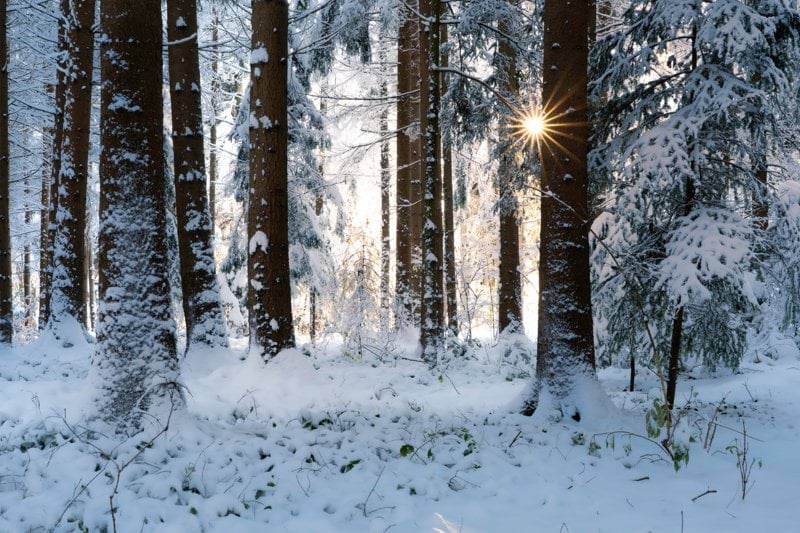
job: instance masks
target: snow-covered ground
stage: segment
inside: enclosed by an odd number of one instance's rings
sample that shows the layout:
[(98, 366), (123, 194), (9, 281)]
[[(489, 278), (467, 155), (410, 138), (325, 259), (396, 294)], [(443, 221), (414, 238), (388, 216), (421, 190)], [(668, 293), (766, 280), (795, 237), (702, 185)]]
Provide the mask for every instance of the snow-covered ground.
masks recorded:
[[(0, 353), (0, 532), (112, 530), (111, 495), (117, 531), (224, 532), (519, 532), (713, 532), (796, 531), (800, 520), (800, 362), (793, 356), (747, 364), (737, 373), (683, 380), (678, 393), (692, 439), (688, 465), (676, 471), (655, 443), (619, 432), (613, 439), (597, 434), (622, 430), (645, 436), (644, 412), (658, 394), (654, 377), (639, 375), (640, 392), (626, 393), (627, 371), (616, 369), (600, 371), (601, 383), (617, 407), (602, 401), (579, 422), (526, 418), (514, 413), (530, 379), (499, 361), (502, 349), (478, 348), (440, 373), (403, 358), (382, 363), (350, 360), (331, 345), (314, 352), (288, 351), (267, 365), (248, 357), (242, 341), (234, 341), (231, 351), (191, 354), (184, 364), (188, 411), (174, 413), (168, 430), (139, 452), (158, 431), (154, 422), (145, 433), (124, 442), (91, 431), (83, 416), (93, 391), (88, 377), (90, 346), (56, 350), (53, 343), (42, 340)], [(736, 456), (726, 447), (742, 447), (741, 424), (745, 423), (753, 468), (750, 493), (742, 501)], [(719, 407), (718, 427), (706, 451), (708, 421)]]

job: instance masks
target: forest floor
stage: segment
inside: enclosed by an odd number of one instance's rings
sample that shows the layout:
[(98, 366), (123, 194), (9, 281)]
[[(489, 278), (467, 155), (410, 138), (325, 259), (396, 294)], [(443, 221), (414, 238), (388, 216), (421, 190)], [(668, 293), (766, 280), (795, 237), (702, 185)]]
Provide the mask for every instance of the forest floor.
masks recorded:
[[(0, 531), (108, 531), (131, 532), (421, 532), (715, 532), (794, 531), (800, 521), (800, 363), (794, 355), (746, 363), (737, 373), (723, 372), (682, 380), (678, 395), (685, 410), (681, 429), (689, 447), (689, 462), (676, 471), (660, 446), (637, 435), (646, 435), (644, 412), (659, 395), (654, 376), (640, 374), (637, 392), (626, 392), (627, 370), (602, 370), (599, 377), (613, 404), (600, 398), (580, 422), (521, 417), (515, 411), (530, 381), (523, 371), (503, 363), (504, 347), (478, 348), (440, 372), (406, 359), (355, 361), (333, 343), (311, 352), (287, 351), (267, 365), (247, 356), (243, 340), (233, 340), (231, 350), (192, 354), (183, 362), (189, 412), (175, 412), (166, 434), (153, 427), (126, 442), (94, 432), (82, 418), (92, 394), (89, 345), (63, 349), (44, 339), (0, 353)], [(747, 464), (753, 464), (747, 496), (743, 501), (736, 450), (743, 450), (743, 423), (747, 433)], [(715, 412), (717, 425), (712, 439), (707, 432)]]

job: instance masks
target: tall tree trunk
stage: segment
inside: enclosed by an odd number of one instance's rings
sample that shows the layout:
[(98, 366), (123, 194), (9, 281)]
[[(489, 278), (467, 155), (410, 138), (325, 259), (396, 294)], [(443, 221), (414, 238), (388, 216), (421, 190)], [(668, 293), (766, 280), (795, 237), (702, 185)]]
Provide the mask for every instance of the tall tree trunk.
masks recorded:
[(408, 302), (412, 324), (420, 324), (422, 311), (422, 248), (424, 212), (423, 192), (425, 169), (424, 156), (426, 148), (425, 135), (427, 124), (428, 90), (428, 56), (429, 40), (418, 14), (428, 0), (411, 0), (407, 3), (414, 11), (414, 38), (412, 42), (412, 60), (414, 67), (411, 89), (417, 93), (411, 109), (414, 114), (415, 135), (411, 138), (410, 147), (411, 151), (410, 158), (411, 167), (408, 187), (409, 223), (410, 286)]
[(142, 410), (162, 415), (169, 404), (181, 398), (176, 388), (178, 369), (175, 323), (172, 315), (167, 253), (166, 171), (164, 162), (162, 30), (161, 0), (102, 0), (100, 23), (104, 38), (101, 44), (101, 128), (99, 262), (100, 304), (98, 311), (96, 363), (103, 393), (101, 407), (104, 418), (125, 429), (138, 426)]
[(254, 0), (252, 7), (252, 28), (250, 130), (250, 188), (248, 220), (249, 240), (248, 272), (249, 276), (248, 297), (250, 316), (250, 346), (266, 359), (273, 357), (281, 350), (295, 346), (291, 300), (291, 280), (289, 267), (287, 165), (288, 133), (287, 107), (288, 29), (288, 2), (284, 0)]
[(12, 252), (10, 228), (9, 194), (10, 179), (9, 154), (9, 114), (8, 91), (8, 74), (9, 56), (7, 36), (7, 2), (3, 0), (0, 4), (0, 67), (0, 345), (11, 345), (13, 338), (13, 307)]
[[(86, 282), (84, 265), (85, 255), (86, 197), (87, 193), (94, 41), (95, 0), (72, 0), (67, 17), (67, 56), (65, 62), (65, 89), (62, 138), (53, 262), (51, 317), (57, 335), (61, 337), (66, 346), (77, 341), (70, 336), (80, 333), (86, 321)], [(81, 326), (75, 331), (75, 325)]]
[[(32, 258), (30, 244), (26, 239), (23, 250), (23, 286), (24, 308), (24, 314), (26, 323), (32, 315), (32, 305), (33, 299), (31, 278), (32, 268)], [(29, 184), (29, 180), (26, 176), (24, 180), (24, 218), (26, 233), (32, 221), (32, 214), (29, 197), (30, 193)]]
[[(445, 280), (445, 293), (447, 320), (448, 327), (454, 335), (458, 335), (457, 292), (457, 285), (455, 267), (455, 244), (453, 186), (453, 171), (451, 138), (449, 134), (442, 136), (442, 160), (443, 174), (442, 178), (444, 219), (444, 244)], [(443, 49), (441, 55), (441, 64), (444, 69), (449, 68), (449, 54), (447, 50), (448, 32), (446, 24), (441, 24), (441, 41)], [(443, 96), (447, 93), (447, 76), (442, 72), (441, 77), (441, 92)]]
[[(382, 319), (387, 322), (390, 303), (389, 287), (390, 283), (390, 265), (391, 261), (390, 216), (391, 179), (388, 131), (388, 108), (384, 108), (381, 112), (379, 123), (380, 134), (382, 139), (380, 147), (381, 191), (381, 305)], [(388, 81), (385, 77), (381, 82), (380, 95), (383, 100), (388, 99)], [(386, 57), (386, 52), (382, 48), (379, 54), (381, 69), (385, 69)]]
[[(508, 152), (509, 146), (500, 157), (498, 172), (498, 206), (500, 247), (499, 258), (498, 317), (498, 333), (514, 333), (522, 330), (522, 292), (520, 268), (520, 244), (518, 218), (518, 203), (514, 188), (514, 176), (516, 169), (514, 154)], [(499, 65), (502, 69), (501, 84), (503, 94), (512, 102), (519, 99), (519, 83), (515, 50), (513, 44), (506, 39), (501, 38), (498, 43)], [(509, 34), (512, 21), (504, 20), (498, 24), (501, 35)]]
[(443, 256), (441, 145), (439, 121), (441, 98), (440, 73), (434, 70), (440, 65), (440, 28), (441, 6), (440, 0), (420, 0), (420, 12), (423, 18), (421, 30), (421, 42), (426, 45), (421, 50), (421, 55), (427, 55), (426, 68), (427, 78), (423, 78), (423, 83), (427, 82), (427, 116), (425, 134), (424, 219), (422, 258), (423, 273), (421, 341), (423, 357), (431, 366), (436, 363), (438, 353), (442, 345), (444, 329)]
[[(37, 322), (40, 328), (47, 320), (48, 316), (44, 298), (49, 291), (49, 267), (48, 238), (50, 221), (49, 217), (50, 207), (50, 181), (52, 176), (53, 134), (54, 130), (53, 126), (45, 126), (42, 139), (42, 174), (40, 196), (41, 205), (40, 210), (40, 226), (39, 237), (40, 241), (39, 252), (39, 310)], [(47, 89), (48, 94), (52, 94), (53, 86), (48, 84)]]
[(588, 228), (588, 192), (587, 147), (589, 129), (587, 122), (587, 91), (590, 0), (567, 1), (545, 0), (544, 14), (543, 101), (546, 115), (554, 121), (548, 125), (555, 137), (554, 143), (545, 138), (542, 144), (542, 189), (548, 192), (541, 199), (540, 286), (537, 353), (537, 387), (525, 410), (532, 413), (538, 402), (538, 391), (547, 390), (561, 408), (573, 410), (562, 414), (579, 419), (580, 413), (577, 405), (569, 406), (575, 383), (585, 377), (594, 378), (594, 356)]
[(219, 92), (220, 86), (218, 78), (219, 72), (219, 49), (217, 43), (219, 39), (219, 20), (214, 7), (212, 22), (212, 39), (214, 43), (213, 51), (214, 57), (211, 66), (212, 75), (211, 90), (211, 108), (212, 116), (210, 122), (209, 157), (209, 184), (208, 191), (209, 203), (209, 211), (211, 219), (212, 237), (212, 242), (215, 236), (216, 220), (216, 184), (218, 180), (218, 164), (217, 160), (218, 140), (217, 136), (219, 105)]
[(61, 166), (61, 156), (64, 125), (63, 121), (65, 104), (66, 88), (66, 72), (68, 16), (70, 9), (70, 0), (59, 0), (60, 11), (58, 31), (58, 55), (56, 63), (55, 110), (53, 132), (51, 170), (51, 176), (49, 182), (49, 195), (46, 247), (44, 251), (46, 267), (41, 273), (40, 284), (40, 307), (39, 328), (43, 328), (49, 324), (51, 313), (53, 266), (53, 259), (57, 225), (56, 220), (58, 205), (58, 183)]
[(418, 100), (416, 79), (418, 68), (415, 57), (415, 47), (418, 39), (416, 16), (409, 8), (401, 4), (401, 22), (398, 35), (398, 43), (397, 90), (398, 94), (397, 109), (396, 166), (396, 265), (395, 294), (400, 303), (398, 310), (402, 309), (408, 315), (399, 319), (409, 319), (413, 310), (412, 301), (412, 247), (411, 218), (411, 185), (415, 166), (413, 145), (416, 141), (411, 135), (418, 114), (417, 110)]
[(167, 0), (169, 83), (172, 108), (172, 130), (178, 239), (184, 312), (187, 334), (187, 351), (195, 345), (226, 346), (227, 342), (223, 310), (220, 302), (213, 243), (213, 225), (210, 213), (205, 165), (199, 53), (197, 38), (197, 0)]

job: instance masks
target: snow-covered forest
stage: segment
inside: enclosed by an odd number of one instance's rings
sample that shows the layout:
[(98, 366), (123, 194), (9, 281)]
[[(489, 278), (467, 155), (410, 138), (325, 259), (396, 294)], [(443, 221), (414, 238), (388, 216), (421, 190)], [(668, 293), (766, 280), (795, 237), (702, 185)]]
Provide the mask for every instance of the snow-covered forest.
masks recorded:
[(0, 532), (437, 532), (789, 532), (800, 525), (800, 12), (797, 0), (0, 0)]

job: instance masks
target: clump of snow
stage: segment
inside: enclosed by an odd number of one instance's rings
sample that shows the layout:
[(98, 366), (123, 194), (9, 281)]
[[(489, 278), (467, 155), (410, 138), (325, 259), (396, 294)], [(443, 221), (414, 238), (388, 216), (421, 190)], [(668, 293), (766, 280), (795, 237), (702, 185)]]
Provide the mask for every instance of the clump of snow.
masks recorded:
[(269, 55), (267, 49), (264, 47), (260, 47), (252, 50), (251, 52), (250, 63), (251, 65), (268, 63), (269, 59)]

